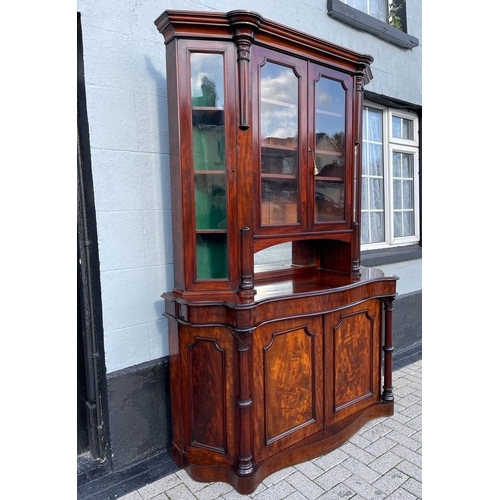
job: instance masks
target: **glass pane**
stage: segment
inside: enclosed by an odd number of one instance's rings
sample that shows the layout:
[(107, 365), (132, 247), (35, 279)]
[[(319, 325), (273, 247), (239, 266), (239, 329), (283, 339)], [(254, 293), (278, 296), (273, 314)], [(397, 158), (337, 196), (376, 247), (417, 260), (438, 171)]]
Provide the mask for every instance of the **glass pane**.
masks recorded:
[(413, 127), (413, 120), (405, 119), (400, 117), (392, 116), (392, 133), (393, 137), (398, 138), (414, 140)]
[(364, 244), (370, 243), (370, 234), (369, 215), (371, 215), (367, 212), (362, 212), (361, 217), (361, 243)]
[(317, 149), (333, 152), (343, 155), (345, 154), (345, 91), (341, 83), (337, 81), (322, 77), (316, 84), (316, 113), (315, 120)]
[(297, 152), (280, 149), (262, 147), (261, 168), (262, 173), (269, 174), (282, 174), (297, 176)]
[(362, 147), (362, 176), (368, 175), (368, 163), (369, 165), (368, 156), (368, 144), (364, 141), (363, 140)]
[(224, 99), (223, 56), (219, 54), (191, 53), (191, 88), (192, 102), (193, 106), (210, 107), (224, 107)]
[(394, 233), (395, 237), (399, 237), (403, 236), (402, 211), (394, 212)]
[(369, 0), (369, 14), (383, 22), (388, 22), (388, 10), (387, 8), (388, 4), (387, 0)]
[(297, 223), (298, 219), (297, 206), (297, 184), (296, 180), (280, 179), (273, 180), (269, 179), (262, 180), (261, 205), (261, 218), (262, 224), (286, 224)]
[(402, 209), (402, 198), (401, 187), (401, 183), (399, 179), (395, 179), (394, 181), (393, 179), (393, 203), (394, 207), (392, 207), (396, 210)]
[(382, 111), (371, 108), (365, 108), (364, 113), (366, 118), (364, 134), (364, 140), (371, 142), (375, 142), (382, 143)]
[[(316, 177), (315, 188), (315, 222), (328, 222), (344, 220), (344, 186), (343, 181), (345, 177), (345, 111), (346, 93), (341, 83), (328, 78), (322, 77), (317, 81), (315, 91), (315, 126), (316, 142), (315, 173)], [(329, 178), (338, 182), (332, 182), (325, 179)]]
[(369, 178), (367, 177), (363, 177), (362, 180), (361, 201), (361, 206), (362, 210), (368, 210), (369, 206)]
[(370, 144), (368, 150), (369, 175), (378, 176), (383, 176), (382, 153), (382, 146), (377, 144)]
[(261, 69), (260, 93), (261, 103), (261, 130), (261, 224), (290, 224), (298, 222), (297, 188), (298, 164), (297, 144), (298, 140), (298, 79), (292, 68), (273, 63), (268, 61)]
[(316, 181), (315, 202), (315, 220), (318, 222), (339, 221), (344, 220), (344, 184), (340, 182), (336, 182)]
[(227, 278), (227, 227), (225, 143), (224, 90), (224, 61), (223, 54), (190, 53), (191, 71), (192, 123), (194, 183), (196, 246), (197, 279)]
[(211, 125), (201, 123), (197, 125), (193, 123), (193, 143), (194, 165), (194, 170), (225, 170), (225, 134), (223, 125)]
[(404, 227), (404, 232), (405, 236), (415, 235), (414, 223), (414, 220), (413, 211), (408, 211), (403, 213)]
[(413, 182), (409, 180), (403, 180), (403, 208), (406, 209), (413, 209)]
[(406, 178), (413, 178), (413, 155), (409, 154), (402, 154), (402, 176)]
[(226, 198), (226, 190), (225, 175), (207, 175), (199, 174), (195, 176), (195, 204), (196, 230), (213, 229), (227, 229)]
[(368, 5), (367, 0), (343, 0), (346, 4), (363, 12), (368, 13)]
[(369, 189), (370, 203), (370, 210), (382, 210), (384, 206), (383, 185), (383, 180), (379, 178), (370, 178), (369, 183), (370, 191)]
[(370, 233), (371, 243), (380, 242), (384, 240), (384, 220), (382, 212), (370, 212)]
[(366, 107), (363, 110), (363, 144), (361, 201), (362, 213), (362, 244), (382, 242), (385, 238), (384, 209), (384, 177), (382, 137), (383, 139), (382, 111), (374, 108)]
[(196, 238), (197, 248), (197, 278), (202, 279), (227, 278), (227, 235), (224, 233), (208, 233), (206, 234), (198, 234)]
[(298, 79), (294, 72), (291, 68), (268, 62), (261, 68), (261, 137), (263, 142), (267, 144), (282, 145), (296, 147), (296, 140), (298, 132)]
[(281, 244), (275, 245), (255, 253), (254, 256), (254, 266), (267, 265), (279, 265), (283, 267), (291, 264), (292, 260), (292, 244), (289, 242)]
[(402, 130), (403, 136), (402, 134), (402, 138), (414, 140), (413, 129), (413, 121), (405, 119), (401, 120), (403, 121), (402, 125), (403, 125)]
[(296, 106), (291, 106), (268, 103), (262, 103), (261, 108), (261, 135), (263, 144), (268, 145), (282, 146), (295, 148), (297, 144), (298, 124), (298, 111)]
[(400, 178), (401, 176), (401, 161), (402, 163), (401, 157), (401, 153), (398, 153), (394, 152), (393, 155), (393, 177), (396, 178)]

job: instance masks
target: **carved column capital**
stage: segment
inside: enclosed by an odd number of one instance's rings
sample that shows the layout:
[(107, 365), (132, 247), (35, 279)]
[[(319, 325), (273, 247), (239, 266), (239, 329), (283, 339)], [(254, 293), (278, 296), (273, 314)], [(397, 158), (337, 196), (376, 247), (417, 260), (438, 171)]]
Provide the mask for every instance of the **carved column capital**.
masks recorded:
[(236, 339), (238, 344), (238, 351), (240, 352), (249, 351), (249, 343), (253, 330), (249, 329), (245, 330), (233, 329), (233, 335)]
[(251, 81), (250, 62), (250, 49), (254, 39), (254, 34), (260, 27), (263, 18), (258, 14), (248, 11), (236, 10), (226, 13), (229, 23), (233, 30), (233, 38), (236, 44), (237, 50), (238, 73), (239, 79), (239, 97), (240, 119), (239, 127), (243, 130), (249, 129), (249, 118), (250, 108), (249, 97)]

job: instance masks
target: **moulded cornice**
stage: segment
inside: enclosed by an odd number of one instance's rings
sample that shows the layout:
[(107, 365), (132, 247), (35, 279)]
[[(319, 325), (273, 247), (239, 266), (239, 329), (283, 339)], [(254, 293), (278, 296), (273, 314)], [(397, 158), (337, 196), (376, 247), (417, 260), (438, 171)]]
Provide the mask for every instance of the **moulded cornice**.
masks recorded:
[(337, 65), (342, 66), (344, 70), (353, 73), (364, 73), (365, 82), (371, 80), (371, 73), (368, 66), (373, 62), (373, 56), (366, 54), (361, 54), (349, 49), (270, 20), (264, 18), (256, 12), (244, 10), (234, 10), (226, 13), (189, 11), (167, 10), (155, 20), (155, 24), (167, 43), (174, 38), (205, 38), (226, 40), (234, 38), (235, 34), (240, 37), (244, 35), (255, 44), (279, 46), (285, 52), (298, 56), (319, 58), (328, 64), (334, 59)]

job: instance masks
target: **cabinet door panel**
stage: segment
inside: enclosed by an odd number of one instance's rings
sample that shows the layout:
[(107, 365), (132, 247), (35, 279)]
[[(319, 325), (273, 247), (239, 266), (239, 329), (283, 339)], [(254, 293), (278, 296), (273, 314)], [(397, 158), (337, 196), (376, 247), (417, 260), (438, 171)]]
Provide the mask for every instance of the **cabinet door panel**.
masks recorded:
[(326, 421), (329, 425), (369, 406), (380, 399), (380, 394), (380, 300), (371, 300), (345, 310), (325, 315), (325, 389)]
[(254, 409), (257, 417), (255, 422), (257, 454), (267, 456), (316, 432), (322, 428), (322, 327), (320, 317), (282, 321), (269, 324), (258, 329), (255, 336), (254, 353), (255, 404)]
[(197, 454), (206, 454), (208, 450), (219, 456), (229, 454), (234, 438), (234, 388), (232, 371), (234, 366), (234, 347), (231, 331), (226, 328), (181, 328), (180, 345), (180, 354), (182, 358), (182, 365), (187, 371), (181, 375), (182, 396), (184, 403), (184, 421), (189, 424), (185, 426), (184, 441), (185, 451)]

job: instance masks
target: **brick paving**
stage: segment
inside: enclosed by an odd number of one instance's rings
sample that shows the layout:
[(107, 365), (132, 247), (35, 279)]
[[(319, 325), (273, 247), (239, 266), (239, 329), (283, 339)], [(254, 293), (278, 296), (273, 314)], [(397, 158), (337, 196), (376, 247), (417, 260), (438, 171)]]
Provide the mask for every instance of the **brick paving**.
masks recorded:
[(247, 496), (238, 494), (232, 486), (222, 482), (204, 483), (193, 481), (184, 470), (177, 470), (169, 475), (119, 497), (122, 500), (237, 500), (241, 499), (264, 500), (383, 500), (409, 500), (422, 499), (422, 425), (421, 356), (418, 360), (394, 367), (393, 380), (395, 400), (395, 414), (391, 417), (380, 418), (366, 424), (360, 431), (341, 447), (327, 454), (306, 462), (278, 471), (264, 479), (255, 491)]

